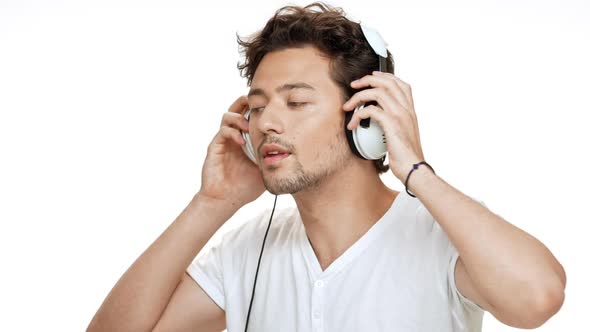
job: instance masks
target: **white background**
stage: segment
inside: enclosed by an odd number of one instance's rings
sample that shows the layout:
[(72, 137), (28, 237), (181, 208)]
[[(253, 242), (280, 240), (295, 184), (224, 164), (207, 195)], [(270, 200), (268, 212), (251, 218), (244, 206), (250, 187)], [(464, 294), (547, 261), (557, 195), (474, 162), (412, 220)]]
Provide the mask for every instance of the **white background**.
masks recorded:
[[(199, 188), (201, 171), (207, 145), (218, 129), (221, 117), (233, 100), (248, 90), (235, 65), (240, 59), (235, 36), (256, 32), (284, 2), (215, 2), (214, 6), (195, 1), (0, 1), (0, 261), (0, 331), (83, 331), (113, 285), (140, 254), (167, 228)], [(330, 2), (343, 7), (351, 19), (361, 19), (381, 31), (396, 61), (396, 75), (412, 85), (425, 158), (441, 177), (464, 193), (482, 199), (490, 209), (542, 241), (564, 265), (568, 278), (565, 305), (539, 331), (589, 331), (587, 313), (590, 287), (587, 190), (589, 182), (588, 133), (590, 58), (590, 5), (584, 1), (363, 1)], [(220, 238), (219, 234), (273, 203), (273, 196), (267, 193), (242, 209), (213, 237), (207, 247)], [(486, 313), (483, 331), (515, 331)], [(395, 190), (403, 190), (403, 184), (389, 172), (382, 177)], [(294, 204), (290, 196), (280, 196), (277, 207)]]

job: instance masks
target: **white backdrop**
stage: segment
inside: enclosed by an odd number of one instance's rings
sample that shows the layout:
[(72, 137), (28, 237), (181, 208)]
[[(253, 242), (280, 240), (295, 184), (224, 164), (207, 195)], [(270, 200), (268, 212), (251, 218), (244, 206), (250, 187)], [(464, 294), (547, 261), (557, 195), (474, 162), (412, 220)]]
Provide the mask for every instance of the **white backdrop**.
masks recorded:
[[(288, 2), (217, 2), (211, 6), (192, 1), (0, 1), (0, 251), (2, 266), (0, 289), (0, 331), (79, 331), (85, 328), (111, 288), (130, 265), (178, 215), (199, 188), (201, 169), (207, 146), (217, 130), (223, 113), (234, 99), (247, 92), (246, 81), (238, 75), (236, 34), (248, 34), (259, 30), (276, 9)], [(344, 8), (352, 19), (361, 19), (380, 31), (394, 56), (397, 76), (412, 85), (425, 159), (435, 168), (439, 176), (466, 194), (482, 199), (490, 209), (544, 242), (564, 266), (568, 277), (565, 305), (539, 331), (589, 331), (587, 314), (590, 279), (587, 192), (589, 181), (588, 133), (590, 58), (590, 5), (585, 1), (363, 1), (330, 1)], [(228, 229), (236, 226), (259, 210), (271, 206), (274, 197), (267, 192), (256, 201), (242, 208), (211, 240), (206, 248)], [(483, 331), (516, 331), (486, 313)], [(403, 190), (403, 184), (389, 172), (383, 179), (396, 190)], [(295, 204), (289, 196), (280, 196), (277, 207)]]

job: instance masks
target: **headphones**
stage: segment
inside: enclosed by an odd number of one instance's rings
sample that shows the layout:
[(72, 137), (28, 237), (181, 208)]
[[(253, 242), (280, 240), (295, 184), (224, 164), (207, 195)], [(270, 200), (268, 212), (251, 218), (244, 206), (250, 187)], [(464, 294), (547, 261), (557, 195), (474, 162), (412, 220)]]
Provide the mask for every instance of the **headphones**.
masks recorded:
[[(353, 153), (362, 159), (369, 160), (378, 160), (385, 156), (387, 150), (385, 133), (375, 120), (372, 123), (370, 118), (362, 119), (357, 127), (351, 130), (346, 127), (352, 118), (354, 112), (358, 111), (369, 105), (378, 105), (374, 100), (357, 106), (353, 111), (346, 112), (345, 116), (344, 127), (347, 141)], [(379, 71), (383, 72), (387, 72), (387, 52), (386, 43), (381, 36), (378, 31), (365, 25), (361, 21), (360, 25), (364, 36), (373, 50), (379, 58)], [(252, 144), (249, 133), (241, 131), (241, 134), (246, 143), (241, 147), (250, 160), (257, 164), (255, 150)], [(249, 122), (250, 114), (250, 109), (243, 115)]]

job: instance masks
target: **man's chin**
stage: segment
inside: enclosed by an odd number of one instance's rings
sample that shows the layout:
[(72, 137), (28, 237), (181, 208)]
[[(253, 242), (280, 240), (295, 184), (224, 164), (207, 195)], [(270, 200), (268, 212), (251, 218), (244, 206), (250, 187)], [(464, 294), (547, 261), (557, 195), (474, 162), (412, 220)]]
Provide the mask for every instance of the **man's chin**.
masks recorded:
[(303, 189), (306, 185), (301, 179), (294, 174), (295, 173), (286, 169), (284, 170), (276, 170), (272, 172), (268, 173), (263, 173), (263, 182), (266, 188), (270, 193), (275, 195), (284, 194), (292, 194), (297, 192)]
[(298, 161), (295, 156), (291, 155), (275, 164), (267, 165), (261, 167), (263, 182), (267, 190), (271, 193), (276, 195), (283, 194), (293, 194), (309, 188), (318, 184), (325, 174), (317, 174), (305, 172), (302, 165)]
[(282, 176), (277, 174), (275, 170), (272, 174), (263, 174), (263, 182), (266, 188), (270, 193), (275, 195), (284, 194), (290, 194), (291, 189), (293, 189), (293, 181), (287, 176)]

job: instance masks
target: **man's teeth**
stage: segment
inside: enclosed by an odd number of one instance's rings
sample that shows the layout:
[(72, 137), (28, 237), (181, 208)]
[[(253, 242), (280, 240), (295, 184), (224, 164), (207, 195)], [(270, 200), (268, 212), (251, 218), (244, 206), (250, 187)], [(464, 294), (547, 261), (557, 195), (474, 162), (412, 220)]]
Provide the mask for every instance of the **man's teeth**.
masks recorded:
[(270, 155), (275, 155), (280, 153), (277, 151), (273, 151), (268, 153)]

